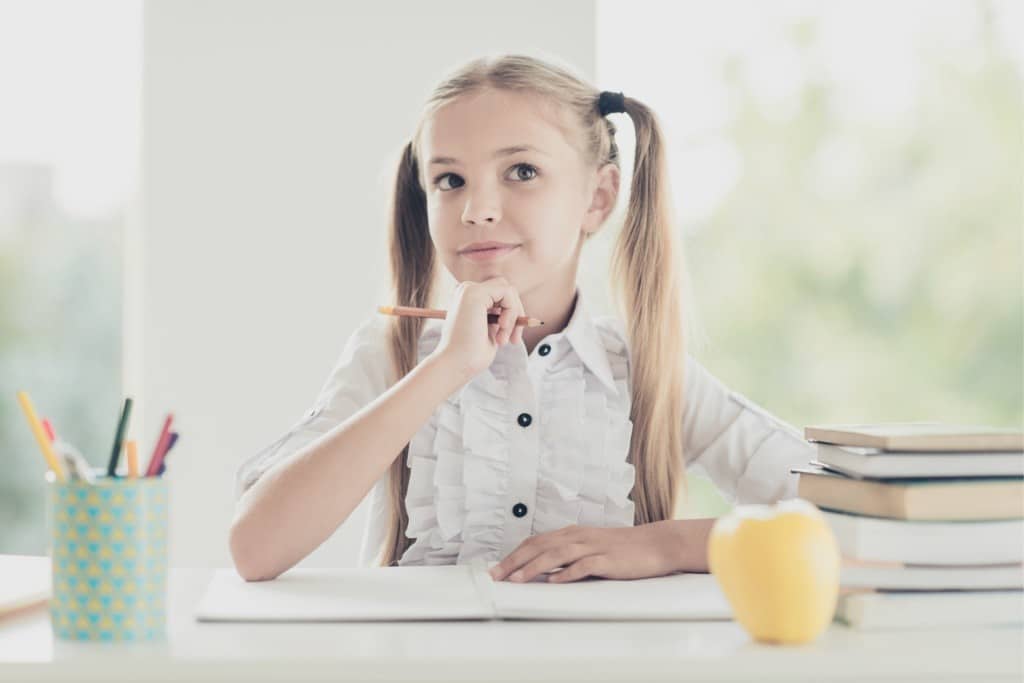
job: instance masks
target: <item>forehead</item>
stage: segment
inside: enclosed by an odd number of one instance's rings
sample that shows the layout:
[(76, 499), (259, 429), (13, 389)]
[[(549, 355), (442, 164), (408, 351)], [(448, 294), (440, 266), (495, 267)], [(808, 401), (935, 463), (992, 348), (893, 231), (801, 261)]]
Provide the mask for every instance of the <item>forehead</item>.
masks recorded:
[(437, 110), (424, 124), (422, 142), (423, 159), (427, 160), (436, 156), (452, 157), (463, 163), (489, 159), (492, 153), (499, 149), (516, 145), (533, 146), (552, 156), (562, 156), (577, 151), (568, 138), (567, 117), (557, 107), (535, 95), (488, 88), (458, 98)]

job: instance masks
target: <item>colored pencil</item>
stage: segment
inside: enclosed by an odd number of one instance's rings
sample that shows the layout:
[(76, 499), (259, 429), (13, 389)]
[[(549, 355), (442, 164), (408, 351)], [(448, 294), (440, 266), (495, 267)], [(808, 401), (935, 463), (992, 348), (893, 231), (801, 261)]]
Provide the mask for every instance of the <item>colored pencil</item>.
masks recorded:
[(41, 422), (45, 432), (52, 444), (56, 439), (56, 435), (51, 423), (47, 418), (43, 418)]
[(37, 416), (31, 401), (26, 392), (18, 391), (17, 397), (28, 422), (31, 430), (39, 446), (48, 465), (58, 480), (63, 481), (64, 477), (63, 470), (53, 449), (52, 445), (45, 432)]
[(119, 458), (123, 445), (124, 436), (130, 416), (133, 402), (129, 396), (125, 401), (117, 427), (114, 443), (108, 465), (107, 472), (107, 477), (115, 477)]
[[(398, 306), (378, 306), (378, 312), (387, 315), (441, 319), (445, 319), (447, 314), (446, 310)], [(518, 316), (514, 324), (529, 327), (543, 326), (543, 322), (535, 318), (527, 316)], [(488, 313), (488, 322), (493, 324), (498, 322), (500, 314)]]
[(138, 477), (139, 473), (138, 468), (138, 464), (137, 445), (135, 440), (128, 440), (126, 443), (126, 456), (128, 467), (128, 476), (133, 479)]

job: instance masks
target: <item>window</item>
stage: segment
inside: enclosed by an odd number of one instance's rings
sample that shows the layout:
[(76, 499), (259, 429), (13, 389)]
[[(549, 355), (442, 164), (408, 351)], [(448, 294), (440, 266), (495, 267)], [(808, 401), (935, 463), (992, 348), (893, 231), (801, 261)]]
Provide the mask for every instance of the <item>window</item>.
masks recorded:
[(40, 2), (0, 4), (0, 90), (4, 103), (0, 110), (0, 463), (0, 553), (45, 553), (43, 459), (14, 397), (18, 390), (28, 391), (40, 415), (50, 418), (59, 435), (82, 451), (96, 467), (104, 463), (112, 445), (121, 402), (122, 241), (128, 207), (135, 187), (141, 57), (141, 2)]
[[(1021, 92), (1021, 9), (1019, 3), (962, 1), (881, 3), (629, 2), (600, 0), (598, 16), (598, 84), (639, 98), (658, 114), (667, 137), (673, 198), (684, 235), (694, 295), (707, 338), (696, 335), (691, 349), (718, 377), (798, 428), (814, 423), (921, 420), (1018, 426), (1022, 423), (1022, 179)], [(633, 134), (626, 124), (622, 141)]]

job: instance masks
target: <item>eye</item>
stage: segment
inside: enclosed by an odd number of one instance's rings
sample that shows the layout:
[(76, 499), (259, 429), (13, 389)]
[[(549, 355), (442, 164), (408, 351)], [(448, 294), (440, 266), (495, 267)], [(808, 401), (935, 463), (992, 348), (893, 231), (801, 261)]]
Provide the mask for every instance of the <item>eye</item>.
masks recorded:
[(455, 174), (449, 173), (439, 174), (432, 183), (442, 191), (448, 191), (456, 188), (452, 187), (443, 187), (442, 184), (446, 178), (451, 178), (458, 179), (459, 185), (455, 187), (461, 186), (463, 182), (461, 178)]
[(519, 163), (510, 168), (510, 170), (516, 170), (515, 176), (518, 181), (523, 182), (531, 180), (539, 174), (537, 168), (530, 164), (526, 163)]

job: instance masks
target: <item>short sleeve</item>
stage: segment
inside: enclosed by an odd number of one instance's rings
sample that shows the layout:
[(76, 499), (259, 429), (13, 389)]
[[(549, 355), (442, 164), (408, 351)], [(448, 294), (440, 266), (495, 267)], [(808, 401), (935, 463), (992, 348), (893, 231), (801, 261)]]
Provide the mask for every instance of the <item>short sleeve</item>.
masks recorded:
[(359, 326), (347, 341), (339, 358), (319, 393), (313, 405), (289, 430), (268, 446), (242, 463), (236, 473), (236, 499), (250, 488), (265, 472), (319, 438), (384, 393), (391, 384), (392, 366), (387, 344), (386, 329), (372, 317)]
[(798, 430), (734, 391), (730, 390), (688, 354), (685, 381), (686, 395), (683, 419), (684, 455), (688, 467), (704, 471), (732, 504), (769, 503), (796, 497), (798, 476), (790, 472), (791, 467), (805, 465), (814, 458), (814, 447), (802, 437)]

